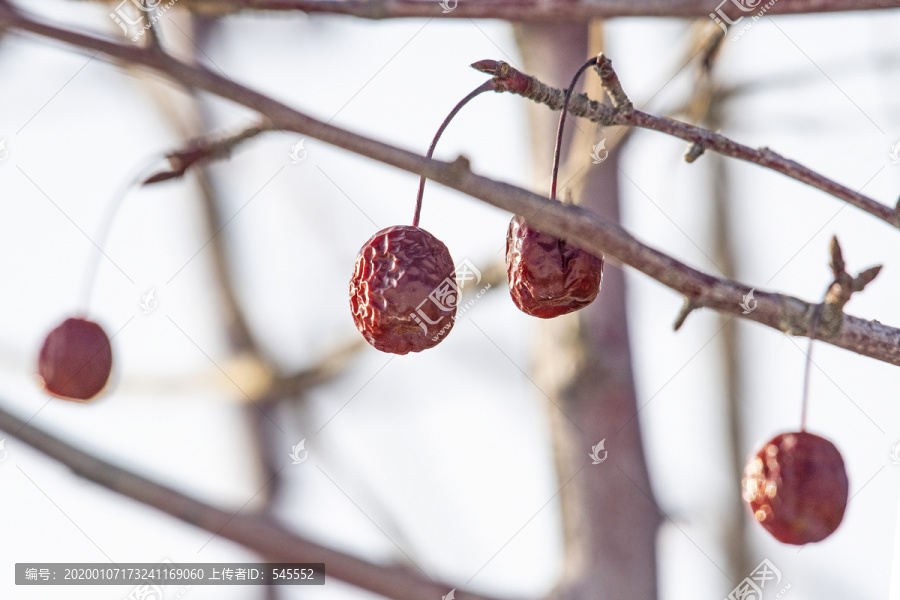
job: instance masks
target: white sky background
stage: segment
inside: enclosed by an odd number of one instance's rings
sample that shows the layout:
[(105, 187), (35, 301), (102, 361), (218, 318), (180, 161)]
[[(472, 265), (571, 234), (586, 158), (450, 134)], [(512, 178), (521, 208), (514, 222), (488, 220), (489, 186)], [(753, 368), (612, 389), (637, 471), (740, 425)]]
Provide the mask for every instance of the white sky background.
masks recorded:
[[(115, 340), (117, 389), (90, 406), (50, 401), (34, 383), (33, 363), (45, 333), (77, 308), (84, 271), (95, 235), (106, 205), (120, 184), (149, 159), (182, 145), (147, 91), (151, 86), (116, 67), (41, 41), (8, 35), (0, 43), (0, 133), (11, 155), (0, 164), (0, 280), (7, 282), (0, 300), (0, 398), (20, 414), (86, 448), (214, 503), (237, 510), (260, 490), (236, 391), (211, 383), (228, 358), (205, 250), (189, 261), (204, 243), (192, 179), (132, 192), (118, 216), (106, 253), (135, 281), (133, 285), (106, 260), (101, 265), (90, 313), (112, 333), (127, 324)], [(501, 290), (480, 300), (440, 346), (422, 354), (395, 358), (367, 348), (344, 378), (313, 393), (305, 429), (287, 414), (282, 422), (287, 502), (280, 515), (302, 534), (373, 560), (404, 559), (397, 546), (429, 575), (490, 593), (537, 597), (551, 588), (560, 568), (557, 507), (543, 396), (518, 370), (528, 368), (531, 318), (519, 313)], [(356, 333), (347, 307), (346, 288), (357, 250), (377, 229), (411, 220), (417, 179), (306, 138), (307, 160), (294, 166), (287, 153), (300, 136), (271, 134), (251, 142), (213, 169), (234, 219), (224, 231), (252, 328), (284, 369), (297, 369)], [(482, 57), (519, 61), (509, 28), (495, 22), (374, 22), (282, 15), (249, 15), (227, 19), (208, 56), (229, 76), (333, 123), (422, 153), (449, 108), (485, 78), (467, 66)], [(751, 146), (768, 146), (890, 205), (898, 195), (900, 172), (887, 153), (900, 140), (897, 11), (865, 15), (763, 18), (738, 41), (727, 41), (716, 73), (727, 83), (788, 82), (760, 89), (732, 103), (726, 133)], [(714, 564), (725, 565), (718, 526), (729, 487), (719, 357), (716, 315), (700, 310), (676, 335), (670, 328), (681, 301), (676, 294), (629, 270), (629, 305), (640, 403), (652, 401), (641, 414), (656, 498), (678, 527), (665, 523), (660, 534), (660, 586), (663, 599), (723, 598), (734, 586)], [(826, 597), (884, 598), (889, 586), (897, 508), (897, 468), (888, 453), (900, 439), (899, 370), (822, 344), (815, 349), (809, 428), (831, 439), (844, 454), (853, 498), (841, 528), (825, 542), (798, 551), (751, 527), (754, 558), (769, 558), (782, 572), (792, 600)], [(119, 600), (129, 587), (14, 588), (13, 562), (250, 561), (255, 557), (209, 535), (85, 482), (5, 434), (8, 458), (0, 467), (0, 587), (4, 597)], [(885, 263), (880, 277), (847, 307), (852, 314), (900, 325), (898, 237), (888, 226), (822, 193), (756, 167), (731, 161), (740, 279), (749, 285), (817, 300), (829, 282), (827, 240), (839, 234), (850, 271)], [(636, 133), (620, 166), (644, 193), (622, 178), (625, 225), (641, 239), (712, 273), (706, 166), (682, 162), (685, 143), (651, 132)], [(753, 447), (777, 433), (798, 428), (805, 342), (738, 320), (748, 375), (744, 410)], [(523, 99), (487, 94), (462, 111), (445, 134), (436, 154), (447, 159), (465, 152), (476, 171), (528, 187), (530, 179)], [(637, 106), (653, 96), (675, 71), (688, 39), (684, 22), (621, 19), (610, 25), (608, 53)], [(510, 215), (429, 183), (421, 224), (448, 245), (454, 258), (485, 266), (500, 256)], [(104, 7), (83, 3), (43, 2), (31, 7), (55, 21), (117, 35)], [(233, 131), (250, 123), (251, 112), (214, 100), (217, 131)], [(286, 598), (372, 598), (331, 579), (325, 587), (303, 589)], [(652, 112), (678, 104), (691, 83), (686, 71), (651, 101)], [(244, 587), (196, 587), (186, 598), (259, 598)], [(310, 460), (290, 466), (290, 447), (306, 436)], [(142, 315), (138, 301), (152, 287), (160, 303), (155, 313)], [(167, 43), (185, 44), (179, 29), (163, 27)]]

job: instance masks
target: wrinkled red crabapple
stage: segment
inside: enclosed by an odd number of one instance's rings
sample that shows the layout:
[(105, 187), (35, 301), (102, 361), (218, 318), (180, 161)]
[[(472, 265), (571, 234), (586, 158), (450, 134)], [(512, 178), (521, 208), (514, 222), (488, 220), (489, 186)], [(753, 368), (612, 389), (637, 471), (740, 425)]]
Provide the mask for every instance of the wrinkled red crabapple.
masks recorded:
[(522, 217), (516, 216), (511, 220), (507, 237), (507, 273), (511, 297), (520, 310), (535, 317), (550, 318), (565, 314), (587, 306), (597, 297), (601, 286), (604, 260), (550, 235), (539, 232), (528, 225)]
[(351, 312), (357, 328), (371, 345), (380, 351), (398, 354), (421, 351), (439, 344), (453, 324), (458, 302), (454, 263), (446, 246), (430, 233), (418, 227), (401, 225), (387, 228), (378, 232), (363, 245), (358, 254), (349, 288)]

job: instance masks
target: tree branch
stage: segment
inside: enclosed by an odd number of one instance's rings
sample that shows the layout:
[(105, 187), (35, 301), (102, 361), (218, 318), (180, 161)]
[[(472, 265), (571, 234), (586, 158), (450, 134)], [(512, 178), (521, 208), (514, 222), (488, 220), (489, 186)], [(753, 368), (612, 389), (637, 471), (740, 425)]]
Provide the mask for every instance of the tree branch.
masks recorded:
[[(30, 32), (150, 68), (179, 82), (197, 87), (262, 113), (278, 128), (306, 135), (417, 175), (421, 175), (499, 208), (525, 217), (537, 228), (597, 255), (602, 253), (619, 262), (629, 265), (689, 298), (693, 303), (760, 323), (792, 335), (808, 336), (814, 305), (791, 296), (756, 290), (757, 308), (744, 315), (739, 303), (750, 290), (748, 286), (699, 271), (641, 242), (615, 223), (575, 206), (566, 206), (512, 185), (473, 174), (463, 156), (451, 163), (427, 158), (320, 121), (199, 65), (190, 65), (168, 56), (40, 23), (11, 8), (5, 0), (0, 0), (0, 26)], [(829, 336), (818, 336), (822, 341), (891, 364), (900, 365), (900, 329), (846, 315), (838, 331)], [(717, 140), (720, 136), (706, 132), (710, 139)], [(643, 114), (635, 110), (628, 115)]]
[[(296, 563), (325, 563), (328, 576), (387, 597), (399, 600), (420, 600), (424, 598), (439, 598), (450, 590), (452, 586), (429, 581), (402, 569), (371, 563), (312, 542), (289, 531), (272, 519), (262, 515), (234, 513), (206, 504), (176, 490), (114, 465), (61, 440), (56, 436), (31, 425), (0, 406), (0, 429), (71, 469), (76, 474), (113, 491), (148, 505), (223, 538), (228, 539), (258, 553), (270, 562)], [(456, 595), (459, 600), (489, 600), (488, 597), (460, 591), (457, 587)]]
[[(454, 8), (445, 13), (438, 1), (406, 0), (181, 0), (181, 4), (197, 10), (220, 14), (226, 11), (252, 10), (289, 11), (345, 15), (369, 19), (405, 18), (409, 17), (430, 18), (482, 18), (501, 19), (517, 22), (583, 22), (590, 19), (633, 16), (678, 17), (706, 17), (718, 8), (715, 1), (701, 0), (584, 0), (564, 1), (514, 0), (449, 0), (446, 5)], [(765, 14), (802, 14), (862, 10), (895, 7), (899, 4), (893, 0), (779, 0), (769, 7)], [(753, 9), (743, 14), (728, 1), (719, 6), (730, 17), (735, 18), (741, 14), (754, 15), (762, 8), (762, 2), (744, 2)]]
[[(620, 85), (609, 60), (605, 59), (598, 68), (616, 107), (612, 107), (593, 100), (583, 94), (573, 94), (568, 112), (606, 126), (631, 126), (653, 130), (688, 141), (691, 146), (685, 158), (690, 163), (708, 149), (723, 155), (760, 165), (821, 190), (866, 212), (895, 227), (900, 228), (900, 219), (895, 209), (836, 182), (792, 160), (785, 158), (766, 147), (754, 149), (736, 142), (720, 134), (670, 118), (652, 115), (632, 108)], [(495, 92), (512, 92), (560, 111), (566, 91), (553, 88), (501, 61), (483, 60), (472, 64), (473, 68), (494, 76)]]

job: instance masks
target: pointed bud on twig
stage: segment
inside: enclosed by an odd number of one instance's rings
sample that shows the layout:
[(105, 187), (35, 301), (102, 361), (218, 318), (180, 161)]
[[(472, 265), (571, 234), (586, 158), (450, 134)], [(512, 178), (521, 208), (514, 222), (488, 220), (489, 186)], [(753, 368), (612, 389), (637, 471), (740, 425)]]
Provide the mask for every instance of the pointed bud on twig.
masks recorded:
[(477, 61), (469, 66), (481, 72), (494, 76), (499, 76), (501, 77), (505, 75), (509, 72), (509, 65), (503, 61), (499, 61), (488, 59)]
[(882, 265), (878, 265), (865, 270), (858, 275), (853, 281), (853, 291), (855, 292), (862, 291), (880, 272), (883, 266)]
[(831, 241), (831, 245), (830, 249), (831, 255), (831, 261), (830, 265), (834, 275), (835, 279), (839, 279), (840, 275), (845, 273), (845, 264), (843, 260), (841, 248), (836, 236), (834, 236)]

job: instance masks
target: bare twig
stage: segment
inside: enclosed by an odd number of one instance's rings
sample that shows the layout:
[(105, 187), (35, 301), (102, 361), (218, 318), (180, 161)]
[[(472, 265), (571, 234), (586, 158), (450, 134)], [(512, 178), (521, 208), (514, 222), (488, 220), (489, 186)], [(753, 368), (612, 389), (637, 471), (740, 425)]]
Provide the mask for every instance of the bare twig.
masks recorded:
[[(617, 224), (577, 207), (554, 202), (515, 186), (473, 174), (462, 156), (451, 163), (427, 158), (317, 120), (261, 93), (241, 85), (200, 65), (190, 65), (171, 57), (37, 22), (0, 1), (0, 26), (29, 32), (147, 67), (180, 82), (200, 88), (262, 113), (278, 128), (303, 134), (409, 172), (426, 177), (497, 207), (525, 217), (537, 228), (597, 255), (602, 253), (614, 260), (631, 266), (693, 300), (696, 304), (758, 322), (792, 335), (808, 335), (814, 305), (790, 296), (756, 290), (757, 308), (745, 316), (739, 303), (751, 287), (699, 271), (639, 241)], [(880, 323), (845, 315), (839, 331), (822, 339), (826, 342), (890, 364), (900, 365), (900, 330)], [(709, 132), (683, 124), (673, 126), (698, 131), (697, 135), (718, 151), (733, 145), (755, 157), (757, 152)], [(644, 113), (635, 110), (624, 114), (630, 118)], [(816, 181), (830, 181), (815, 173)], [(863, 196), (865, 203), (879, 204)], [(856, 194), (834, 183), (849, 194)]]
[[(257, 553), (270, 562), (298, 563), (311, 562), (326, 563), (328, 576), (387, 597), (399, 600), (420, 600), (424, 598), (440, 598), (454, 586), (434, 582), (404, 570), (369, 562), (315, 543), (293, 533), (270, 517), (240, 511), (236, 513), (209, 505), (169, 487), (112, 464), (63, 441), (56, 435), (35, 427), (0, 406), (0, 429), (71, 469), (76, 474), (118, 493), (143, 503), (225, 539), (232, 540)], [(488, 597), (465, 592), (457, 588), (457, 600), (488, 600)]]
[(844, 317), (843, 308), (854, 293), (861, 291), (878, 275), (882, 267), (881, 265), (868, 268), (855, 277), (846, 272), (841, 248), (836, 237), (831, 239), (831, 267), (834, 279), (826, 293), (817, 332), (821, 332), (826, 337), (832, 335), (839, 330)]
[(324, 385), (344, 373), (352, 360), (368, 345), (360, 335), (353, 338), (324, 353), (312, 365), (288, 375), (276, 377), (268, 391), (268, 395), (263, 401), (285, 401), (292, 397), (301, 396), (318, 386)]
[[(680, 138), (693, 144), (685, 158), (690, 162), (708, 149), (723, 155), (753, 163), (770, 169), (819, 189), (837, 198), (841, 199), (895, 227), (900, 228), (900, 221), (894, 209), (858, 192), (844, 186), (794, 161), (781, 156), (768, 148), (754, 149), (736, 142), (718, 133), (665, 117), (652, 115), (639, 110), (629, 110), (628, 105), (618, 108), (599, 103), (582, 94), (577, 94), (571, 99), (569, 112), (606, 126), (617, 125), (637, 127), (653, 130)], [(473, 68), (494, 76), (495, 90), (499, 92), (510, 92), (549, 106), (553, 110), (560, 110), (566, 91), (553, 88), (501, 61), (483, 60), (472, 64)], [(623, 96), (621, 100), (628, 100), (619, 87), (609, 93)]]
[[(547, 23), (556, 21), (583, 22), (589, 19), (628, 16), (684, 17), (704, 17), (717, 8), (716, 3), (703, 0), (583, 0), (561, 1), (531, 0), (457, 0), (449, 0), (446, 4), (452, 10), (444, 11), (438, 1), (426, 2), (419, 0), (181, 0), (181, 4), (218, 14), (228, 11), (246, 10), (300, 11), (308, 13), (340, 14), (370, 19), (410, 17), (463, 18), (486, 18)], [(893, 0), (780, 0), (770, 6), (765, 14), (793, 14), (861, 10), (894, 7), (898, 4)], [(761, 5), (744, 14), (727, 3), (721, 8), (732, 18), (745, 14), (749, 16), (756, 14)]]
[(613, 67), (610, 59), (601, 53), (597, 59), (597, 64), (596, 69), (603, 86), (607, 93), (617, 113), (629, 112), (634, 109), (632, 103), (625, 92)]
[(200, 139), (192, 140), (185, 149), (169, 153), (166, 158), (170, 161), (171, 170), (157, 173), (143, 181), (145, 185), (161, 182), (182, 177), (187, 170), (198, 163), (214, 159), (222, 159), (230, 157), (231, 153), (236, 146), (264, 132), (274, 130), (273, 126), (268, 123), (262, 123), (250, 127), (236, 134), (220, 139)]
[(683, 304), (679, 311), (673, 324), (673, 330), (678, 331), (683, 325), (690, 314), (700, 306), (696, 305), (689, 297), (684, 297)]

